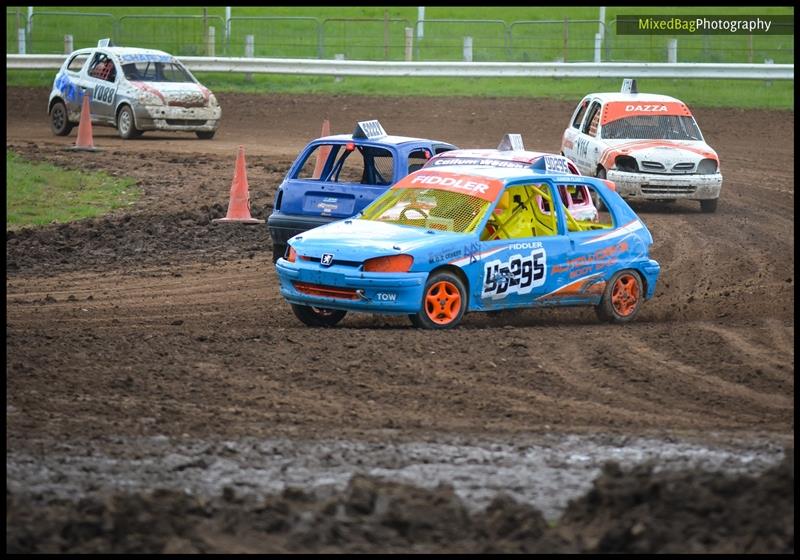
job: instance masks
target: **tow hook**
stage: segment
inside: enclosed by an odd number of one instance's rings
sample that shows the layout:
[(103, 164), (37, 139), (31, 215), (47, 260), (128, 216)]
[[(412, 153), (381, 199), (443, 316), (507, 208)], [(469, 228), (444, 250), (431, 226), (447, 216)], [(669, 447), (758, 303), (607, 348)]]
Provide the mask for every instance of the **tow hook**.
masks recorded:
[(362, 289), (356, 289), (355, 292), (363, 301), (371, 301), (371, 299), (366, 296), (365, 297), (364, 290)]

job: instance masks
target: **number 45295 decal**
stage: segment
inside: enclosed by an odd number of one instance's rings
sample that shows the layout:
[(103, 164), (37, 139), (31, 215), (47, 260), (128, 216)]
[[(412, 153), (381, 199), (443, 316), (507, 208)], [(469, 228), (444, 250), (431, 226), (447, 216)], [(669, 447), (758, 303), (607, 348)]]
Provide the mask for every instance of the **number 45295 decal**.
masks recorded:
[(495, 260), (487, 262), (484, 268), (484, 281), (482, 293), (482, 298), (502, 299), (510, 294), (515, 293), (522, 295), (529, 293), (534, 288), (544, 284), (546, 273), (546, 253), (542, 247), (531, 252), (529, 256), (525, 256), (518, 254), (512, 255), (507, 261)]

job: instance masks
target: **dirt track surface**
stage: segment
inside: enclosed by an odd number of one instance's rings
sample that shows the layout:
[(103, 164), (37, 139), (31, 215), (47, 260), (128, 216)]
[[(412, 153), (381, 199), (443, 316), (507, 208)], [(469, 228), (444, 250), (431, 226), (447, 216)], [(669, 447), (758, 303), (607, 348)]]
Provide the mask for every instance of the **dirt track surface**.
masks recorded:
[[(572, 104), (546, 100), (382, 98), (220, 95), (224, 122), (215, 140), (203, 142), (188, 134), (145, 134), (141, 140), (121, 141), (112, 129), (95, 127), (94, 141), (103, 153), (64, 152), (76, 139), (51, 136), (45, 113), (47, 90), (7, 88), (7, 147), (30, 159), (135, 177), (144, 194), (137, 204), (106, 217), (7, 233), (7, 550), (91, 550), (195, 550), (399, 551), (419, 540), (424, 551), (515, 550), (602, 551), (793, 551), (793, 503), (774, 503), (769, 531), (738, 510), (738, 491), (769, 505), (774, 483), (793, 497), (793, 472), (767, 470), (793, 458), (794, 378), (794, 113), (698, 108), (695, 113), (706, 139), (720, 154), (725, 182), (718, 212), (701, 215), (698, 203), (632, 204), (654, 236), (652, 255), (663, 267), (656, 293), (632, 325), (599, 325), (591, 309), (527, 311), (495, 315), (473, 314), (455, 331), (430, 333), (412, 329), (405, 319), (350, 314), (337, 329), (310, 329), (300, 324), (279, 294), (265, 226), (213, 225), (210, 220), (224, 215), (237, 147), (244, 145), (254, 216), (266, 218), (276, 187), (299, 149), (318, 134), (323, 118), (330, 118), (334, 133), (349, 132), (357, 120), (379, 118), (389, 133), (445, 139), (463, 147), (493, 147), (505, 132), (520, 132), (529, 148), (556, 151)], [(679, 499), (667, 508), (647, 474), (612, 475), (628, 492), (645, 492), (649, 506), (636, 510), (631, 500), (580, 498), (607, 459), (634, 469), (646, 460), (680, 470), (700, 508), (729, 507), (723, 527), (753, 536), (740, 541), (709, 533), (695, 542), (669, 520), (687, 516)], [(194, 522), (122, 544), (109, 536), (108, 527), (125, 526), (122, 511), (181, 516), (188, 508), (214, 526), (210, 545)], [(270, 529), (241, 512), (265, 510), (233, 503), (222, 482), (204, 484), (232, 453), (241, 459), (225, 479), (249, 500), (299, 501), (316, 512), (302, 516), (294, 505), (281, 504), (282, 520)], [(458, 526), (414, 533), (407, 522), (387, 521), (431, 506), (439, 503)], [(317, 487), (333, 468), (337, 473), (327, 498), (269, 497), (270, 481)], [(24, 533), (30, 519), (64, 536), (63, 523), (79, 524), (83, 515), (92, 515), (99, 530), (59, 540)], [(585, 477), (569, 485), (577, 510), (524, 487), (537, 484), (557, 495), (579, 463)], [(382, 506), (349, 510), (350, 484), (368, 484)], [(242, 451), (243, 442), (273, 442), (282, 463)], [(562, 549), (536, 520), (543, 510), (549, 519), (561, 514)], [(401, 478), (429, 488), (399, 490), (388, 481), (399, 465), (417, 475)], [(171, 496), (184, 488), (165, 473), (196, 473), (189, 498)], [(708, 469), (742, 477), (721, 490), (703, 477)], [(486, 509), (490, 486), (522, 500)], [(553, 448), (554, 473), (524, 459)], [(525, 534), (513, 537), (486, 526), (501, 517)], [(506, 479), (495, 452), (494, 445), (509, 445), (511, 459)], [(458, 495), (442, 497), (429, 487), (434, 480), (454, 485)], [(314, 542), (305, 526), (311, 518), (331, 532)], [(474, 461), (496, 468), (498, 478), (462, 469)], [(438, 461), (449, 466), (435, 476), (417, 467)], [(146, 475), (132, 477), (144, 460), (158, 466)], [(347, 483), (355, 473), (379, 474), (379, 478)], [(241, 473), (260, 467), (266, 475), (248, 478)], [(716, 453), (726, 458), (716, 465), (702, 459)], [(664, 445), (674, 443), (683, 451), (669, 456)], [(419, 451), (426, 445), (440, 445), (451, 451)], [(310, 467), (299, 459), (317, 454), (319, 461)], [(579, 436), (585, 459), (569, 443)], [(289, 476), (300, 464), (307, 477)], [(379, 459), (374, 446), (391, 446)], [(173, 455), (200, 458), (181, 462)], [(155, 497), (145, 491), (167, 488)]]

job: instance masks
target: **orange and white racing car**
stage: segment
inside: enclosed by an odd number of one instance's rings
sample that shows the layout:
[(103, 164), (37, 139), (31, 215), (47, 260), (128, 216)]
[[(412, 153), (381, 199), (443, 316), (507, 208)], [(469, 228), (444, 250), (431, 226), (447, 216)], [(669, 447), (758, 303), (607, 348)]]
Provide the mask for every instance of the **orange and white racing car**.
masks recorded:
[(686, 199), (699, 201), (702, 212), (714, 212), (717, 206), (722, 184), (718, 155), (704, 140), (696, 121), (685, 103), (672, 97), (638, 92), (635, 80), (625, 79), (621, 92), (588, 94), (580, 101), (562, 138), (561, 154), (574, 161), (582, 173), (608, 179), (615, 183), (617, 192), (624, 198), (635, 198), (668, 201)]

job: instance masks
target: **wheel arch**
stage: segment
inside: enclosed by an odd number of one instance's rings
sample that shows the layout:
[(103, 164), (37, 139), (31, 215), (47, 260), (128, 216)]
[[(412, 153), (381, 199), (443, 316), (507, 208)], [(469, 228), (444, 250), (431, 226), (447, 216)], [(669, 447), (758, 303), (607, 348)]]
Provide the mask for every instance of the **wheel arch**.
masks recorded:
[(130, 108), (134, 123), (134, 127), (139, 128), (137, 121), (136, 112), (130, 102), (126, 101), (121, 101), (117, 107), (115, 113), (114, 124), (115, 128), (118, 127), (118, 121), (120, 113), (124, 107)]
[(467, 303), (469, 303), (470, 283), (468, 278), (463, 269), (457, 266), (450, 264), (445, 264), (435, 268), (429, 273), (429, 277), (439, 272), (445, 271), (454, 273), (463, 283), (465, 287)]

